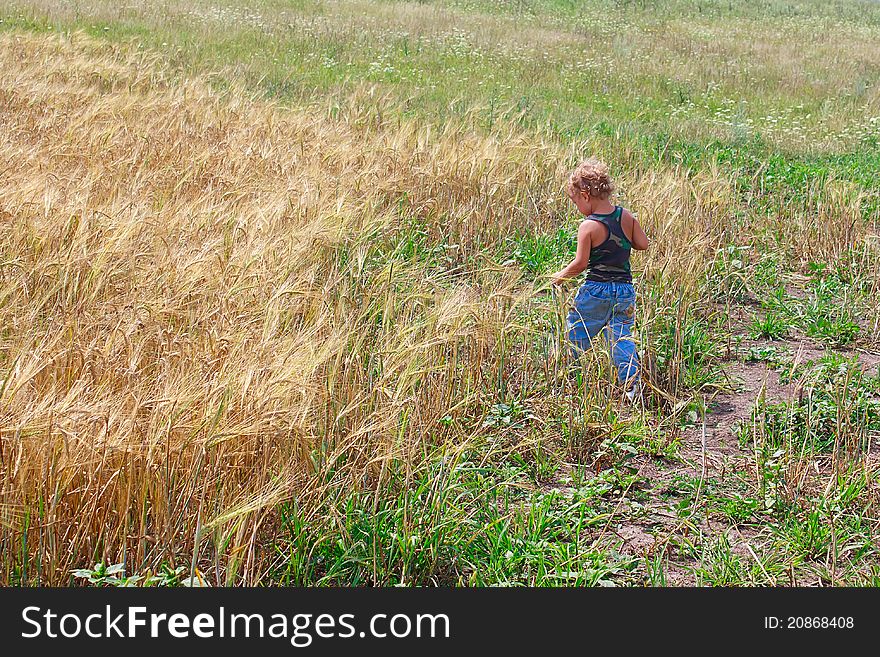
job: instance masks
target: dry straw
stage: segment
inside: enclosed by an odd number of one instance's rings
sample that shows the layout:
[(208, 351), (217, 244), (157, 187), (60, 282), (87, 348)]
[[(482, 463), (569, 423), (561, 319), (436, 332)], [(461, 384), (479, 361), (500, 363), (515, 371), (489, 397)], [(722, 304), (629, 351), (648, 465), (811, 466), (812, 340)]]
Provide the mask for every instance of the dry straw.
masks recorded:
[[(532, 349), (548, 326), (528, 321), (536, 311), (551, 315), (551, 301), (513, 265), (500, 265), (487, 255), (515, 231), (551, 231), (564, 224), (564, 177), (571, 163), (601, 144), (560, 145), (546, 136), (508, 127), (484, 136), (455, 123), (442, 131), (410, 120), (376, 119), (376, 100), (354, 97), (340, 117), (256, 101), (237, 89), (219, 95), (200, 79), (178, 80), (149, 56), (97, 43), (80, 34), (68, 39), (6, 32), (0, 39), (0, 422), (3, 582), (66, 584), (70, 570), (104, 559), (140, 572), (167, 560), (198, 565), (213, 583), (261, 582), (269, 563), (275, 505), (295, 497), (306, 521), (326, 487), (378, 487), (391, 460), (417, 465), (436, 443), (479, 440), (484, 396), (497, 383), (534, 391), (533, 380), (547, 380), (546, 353)], [(613, 155), (619, 183), (651, 232), (655, 247), (639, 266), (646, 269), (641, 336), (648, 345), (653, 321), (664, 312), (683, 317), (698, 300), (698, 283), (728, 231), (733, 203), (729, 183), (715, 170), (698, 176), (659, 164), (648, 169), (624, 150)], [(404, 237), (415, 222), (425, 232), (427, 248), (446, 243), (446, 269), (427, 269), (401, 254)], [(677, 368), (654, 372), (654, 386), (673, 399), (679, 392)], [(535, 406), (559, 404), (553, 375)], [(452, 428), (442, 417), (464, 418)]]

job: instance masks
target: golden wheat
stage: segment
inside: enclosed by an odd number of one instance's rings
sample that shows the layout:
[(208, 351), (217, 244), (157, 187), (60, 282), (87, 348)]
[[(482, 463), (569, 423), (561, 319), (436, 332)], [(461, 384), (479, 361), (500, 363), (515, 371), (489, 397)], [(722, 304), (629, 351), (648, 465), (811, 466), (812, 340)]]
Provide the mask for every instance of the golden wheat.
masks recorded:
[[(531, 347), (542, 325), (527, 320), (535, 309), (553, 314), (545, 282), (525, 280), (520, 268), (497, 263), (490, 252), (515, 231), (554, 229), (565, 224), (563, 174), (575, 159), (588, 152), (610, 155), (625, 194), (653, 236), (655, 247), (638, 267), (646, 270), (643, 332), (647, 337), (655, 317), (699, 303), (698, 283), (735, 226), (735, 202), (729, 182), (716, 170), (699, 173), (658, 165), (647, 171), (633, 153), (606, 154), (600, 142), (568, 144), (510, 126), (482, 135), (455, 123), (443, 131), (414, 121), (376, 117), (376, 102), (355, 100), (341, 117), (254, 100), (237, 88), (220, 95), (199, 79), (176, 80), (153, 56), (75, 36), (69, 39), (12, 32), (0, 36), (0, 355), (1, 543), (7, 556), (3, 582), (13, 581), (10, 564), (32, 564), (23, 580), (65, 584), (71, 569), (101, 559), (149, 569), (166, 559), (198, 565), (212, 583), (260, 583), (271, 560), (263, 541), (278, 502), (295, 498), (306, 515), (328, 487), (376, 487), (392, 459), (414, 464), (437, 443), (464, 445), (484, 431), (478, 421), (452, 430), (441, 417), (470, 417), (480, 406), (486, 380), (528, 388), (548, 361)], [(448, 270), (436, 272), (389, 254), (414, 221), (427, 232), (430, 242), (447, 244)], [(810, 235), (815, 223), (793, 222), (791, 240)], [(675, 381), (655, 382), (674, 397)]]

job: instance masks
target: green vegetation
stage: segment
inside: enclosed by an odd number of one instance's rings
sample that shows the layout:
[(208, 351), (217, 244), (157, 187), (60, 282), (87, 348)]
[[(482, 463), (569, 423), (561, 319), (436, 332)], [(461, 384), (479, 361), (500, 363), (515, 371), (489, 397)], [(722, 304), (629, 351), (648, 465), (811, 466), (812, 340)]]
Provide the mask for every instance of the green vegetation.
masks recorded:
[[(6, 462), (0, 506), (0, 579), (5, 584), (118, 586), (259, 585), (652, 586), (878, 585), (877, 438), (880, 433), (880, 375), (872, 351), (880, 334), (880, 115), (880, 6), (876, 2), (799, 0), (459, 0), (187, 0), (183, 2), (19, 0), (0, 9), (0, 160), (0, 276), (6, 285), (0, 310), (0, 433)], [(562, 193), (567, 168), (589, 153), (609, 161), (622, 202), (637, 212), (653, 243), (633, 259), (639, 297), (635, 330), (644, 366), (645, 403), (623, 406), (604, 343), (572, 364), (564, 339), (565, 292), (548, 291), (546, 276), (574, 254), (577, 217)]]

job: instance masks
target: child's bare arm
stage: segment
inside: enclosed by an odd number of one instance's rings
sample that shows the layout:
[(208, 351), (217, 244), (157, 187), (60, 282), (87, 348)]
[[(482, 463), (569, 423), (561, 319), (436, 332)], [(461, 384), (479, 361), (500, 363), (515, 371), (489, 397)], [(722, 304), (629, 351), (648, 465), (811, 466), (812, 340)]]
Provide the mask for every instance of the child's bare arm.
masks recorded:
[(638, 250), (647, 250), (649, 246), (649, 242), (645, 232), (638, 221), (628, 210), (624, 210), (621, 223), (625, 233), (630, 237), (630, 241), (633, 249)]
[(570, 264), (558, 272), (552, 275), (552, 284), (559, 285), (579, 274), (588, 266), (592, 242), (592, 234), (595, 222), (587, 221), (583, 221), (579, 227), (577, 237), (577, 248), (575, 257)]

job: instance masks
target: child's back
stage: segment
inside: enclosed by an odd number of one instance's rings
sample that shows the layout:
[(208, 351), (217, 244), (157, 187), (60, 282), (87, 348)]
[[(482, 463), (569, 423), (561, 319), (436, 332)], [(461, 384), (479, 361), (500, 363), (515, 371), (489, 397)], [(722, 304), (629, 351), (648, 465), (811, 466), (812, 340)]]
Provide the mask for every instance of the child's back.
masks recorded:
[(608, 236), (597, 246), (592, 246), (585, 278), (589, 280), (603, 282), (620, 282), (631, 283), (632, 279), (630, 263), (630, 255), (632, 244), (624, 232), (621, 222), (624, 210), (621, 206), (615, 206), (614, 210), (608, 214), (592, 213), (586, 218), (604, 225)]
[(577, 253), (573, 261), (553, 277), (556, 285), (586, 270), (585, 280), (577, 294), (567, 322), (569, 338), (577, 350), (587, 350), (599, 332), (604, 331), (611, 344), (612, 357), (618, 371), (618, 377), (627, 389), (627, 395), (632, 399), (638, 388), (638, 355), (631, 334), (635, 310), (635, 295), (630, 264), (631, 251), (648, 249), (648, 241), (643, 229), (632, 214), (620, 206), (611, 204), (608, 199), (614, 188), (605, 165), (595, 160), (586, 160), (572, 173), (569, 183), (569, 196), (585, 219), (578, 229)]

